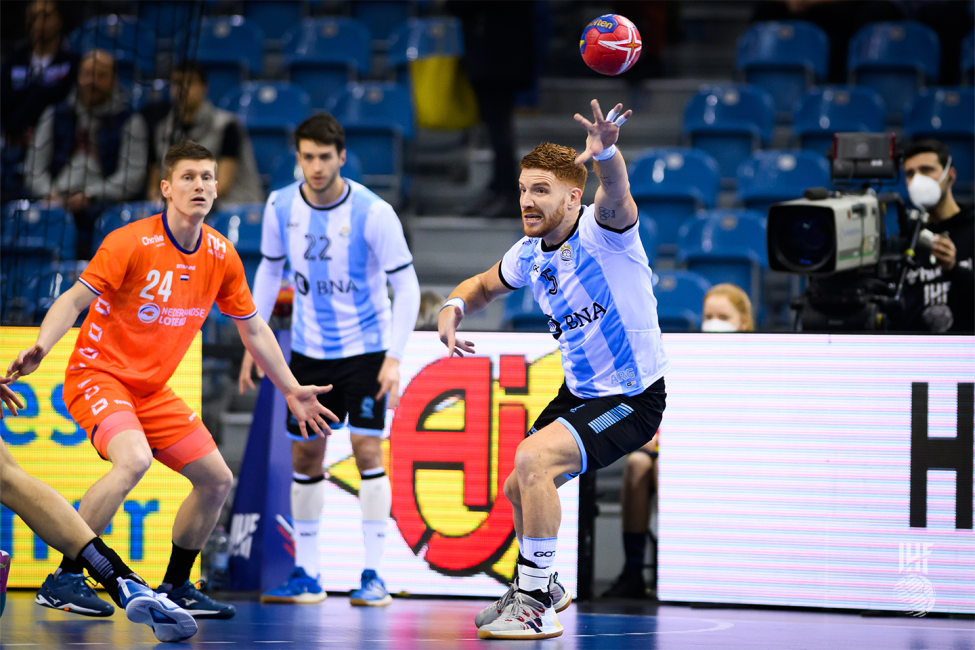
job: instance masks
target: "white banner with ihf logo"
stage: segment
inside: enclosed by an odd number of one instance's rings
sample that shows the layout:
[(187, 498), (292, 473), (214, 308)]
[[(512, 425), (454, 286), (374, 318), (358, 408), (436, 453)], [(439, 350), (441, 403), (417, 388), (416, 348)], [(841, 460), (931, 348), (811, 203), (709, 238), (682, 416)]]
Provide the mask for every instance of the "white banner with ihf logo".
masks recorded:
[(663, 337), (673, 368), (666, 378), (668, 398), (662, 426), (659, 517), (659, 598), (670, 601), (717, 602), (907, 611), (919, 616), (929, 612), (975, 612), (975, 533), (973, 529), (973, 386), (975, 382), (975, 339), (969, 337), (695, 334)]

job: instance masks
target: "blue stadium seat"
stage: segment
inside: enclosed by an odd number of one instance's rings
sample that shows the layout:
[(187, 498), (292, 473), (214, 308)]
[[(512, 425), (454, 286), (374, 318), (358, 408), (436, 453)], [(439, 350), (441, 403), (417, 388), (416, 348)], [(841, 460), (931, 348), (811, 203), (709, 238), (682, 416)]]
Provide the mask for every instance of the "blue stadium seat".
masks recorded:
[(72, 33), (69, 39), (73, 49), (85, 53), (94, 49), (103, 49), (113, 54), (119, 74), (119, 78), (124, 82), (148, 76), (155, 70), (156, 42), (155, 26), (150, 22), (133, 17), (113, 14), (90, 19)]
[(703, 304), (704, 296), (711, 285), (703, 276), (690, 271), (671, 271), (653, 272), (653, 290), (657, 303), (658, 321), (663, 332), (682, 332), (699, 330), (702, 322)]
[(886, 121), (886, 111), (881, 96), (867, 87), (839, 86), (833, 87), (812, 88), (802, 99), (798, 109), (793, 117), (795, 135), (799, 138), (800, 145), (802, 149), (826, 156), (833, 142), (833, 134), (839, 132), (884, 132)]
[(525, 332), (540, 332), (549, 331), (548, 321), (549, 317), (543, 313), (534, 298), (529, 285), (518, 289), (507, 296), (505, 300), (503, 322), (514, 331)]
[(138, 4), (139, 19), (148, 24), (152, 25), (159, 39), (173, 39), (186, 32), (187, 28), (194, 29), (199, 18), (198, 4), (187, 2), (176, 2), (161, 0), (140, 0)]
[(648, 265), (653, 266), (656, 256), (658, 233), (658, 228), (655, 220), (651, 217), (641, 212), (639, 215), (638, 229), (642, 244), (648, 259)]
[(257, 267), (261, 259), (260, 249), (264, 208), (264, 204), (255, 203), (253, 204), (229, 204), (222, 207), (220, 212), (213, 216), (210, 222), (211, 226), (229, 239), (237, 251), (243, 264), (248, 284), (253, 287)]
[(826, 158), (809, 151), (799, 150), (782, 150), (778, 151), (760, 151), (755, 153), (739, 167), (737, 181), (737, 198), (747, 208), (766, 215), (769, 205), (783, 201), (801, 198), (805, 189), (812, 187), (831, 187), (830, 166)]
[(888, 113), (888, 118), (899, 120), (907, 103), (928, 81), (936, 82), (939, 76), (940, 56), (940, 47), (937, 34), (927, 26), (913, 21), (872, 23), (864, 27), (849, 41), (848, 69), (851, 83), (872, 88), (883, 97)]
[(960, 67), (961, 77), (964, 83), (971, 85), (975, 76), (975, 32), (971, 32), (963, 41), (960, 62)]
[(99, 247), (109, 233), (132, 222), (161, 213), (165, 210), (165, 205), (161, 203), (143, 202), (117, 204), (101, 214), (95, 221), (92, 248), (93, 252)]
[(685, 110), (683, 131), (690, 139), (692, 146), (705, 151), (717, 160), (722, 179), (734, 179), (738, 166), (756, 149), (771, 142), (775, 118), (773, 102), (767, 92), (754, 86), (729, 84), (702, 87), (699, 93), (692, 97)]
[(952, 160), (958, 174), (955, 184), (956, 192), (971, 193), (975, 179), (975, 118), (975, 89), (968, 87), (947, 87), (922, 90), (908, 107), (904, 121), (904, 133), (910, 139), (935, 138), (947, 144), (951, 150)]
[(738, 39), (736, 66), (744, 75), (746, 81), (764, 89), (772, 96), (776, 111), (781, 114), (792, 113), (795, 104), (809, 87), (826, 76), (829, 56), (829, 40), (826, 34), (814, 24), (801, 21), (756, 22)]
[[(70, 278), (64, 276), (58, 271), (62, 265), (52, 262), (47, 257), (29, 254), (23, 254), (15, 256), (5, 256), (0, 271), (2, 286), (2, 320), (8, 324), (28, 325), (39, 323), (47, 311), (61, 292), (71, 287), (77, 278), (77, 272)], [(64, 264), (69, 268), (75, 266)]]
[(363, 182), (371, 187), (384, 186), (400, 192), (403, 169), (404, 143), (413, 137), (413, 115), (410, 91), (406, 85), (383, 82), (363, 83), (350, 83), (330, 100), (327, 109), (343, 126), (346, 132), (346, 146), (357, 153), (362, 163)]
[(75, 259), (77, 232), (73, 217), (59, 207), (47, 206), (43, 203), (31, 203), (27, 201), (15, 201), (4, 206), (2, 220), (0, 227), (0, 242), (4, 256), (35, 255), (46, 258), (51, 261)]
[(398, 80), (405, 83), (408, 79), (408, 62), (435, 56), (459, 57), (464, 54), (463, 34), (460, 22), (457, 18), (429, 18), (427, 19), (411, 19), (394, 30), (390, 36), (387, 64), (390, 69), (396, 70)]
[(720, 209), (704, 211), (684, 222), (681, 227), (677, 261), (686, 266), (688, 270), (698, 273), (707, 279), (712, 285), (727, 282), (737, 285), (745, 291), (756, 305), (761, 294), (761, 273), (768, 267), (767, 256), (765, 217), (753, 211)]
[(688, 148), (654, 148), (646, 150), (631, 164), (629, 174), (631, 194), (641, 211), (655, 220), (658, 230), (657, 245), (670, 252), (676, 247), (678, 230), (683, 220), (702, 208), (715, 207), (720, 186), (720, 174), (717, 162), (705, 152)]
[(248, 0), (242, 3), (245, 18), (261, 27), (266, 38), (276, 41), (282, 38), (287, 30), (302, 20), (304, 9), (302, 3), (296, 0)]
[(385, 41), (389, 39), (393, 31), (410, 18), (412, 3), (406, 0), (374, 0), (367, 2), (352, 2), (352, 16), (368, 27), (372, 41)]
[(216, 102), (246, 79), (260, 77), (263, 67), (263, 52), (264, 34), (258, 25), (239, 16), (228, 17), (207, 17), (202, 20), (200, 35), (196, 50), (196, 61), (207, 70), (209, 88), (208, 95), (211, 101)]
[(221, 107), (236, 113), (239, 120), (246, 128), (250, 137), (259, 170), (262, 174), (270, 174), (272, 165), (277, 157), (291, 151), (293, 146), (293, 129), (310, 116), (310, 100), (303, 90), (287, 82), (244, 82), (220, 101)]
[(283, 39), (283, 66), (288, 72), (291, 81), (304, 89), (309, 95), (314, 107), (324, 107), (331, 96), (343, 89), (348, 82), (367, 75), (371, 67), (370, 33), (366, 25), (353, 18), (307, 18), (286, 32)]

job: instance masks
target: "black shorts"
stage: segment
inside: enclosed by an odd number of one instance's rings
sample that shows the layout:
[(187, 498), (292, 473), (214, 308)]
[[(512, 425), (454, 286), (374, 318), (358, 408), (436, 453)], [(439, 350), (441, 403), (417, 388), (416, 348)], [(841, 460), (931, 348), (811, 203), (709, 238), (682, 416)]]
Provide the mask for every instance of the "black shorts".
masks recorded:
[(556, 396), (538, 417), (529, 433), (534, 433), (555, 421), (559, 421), (566, 426), (576, 439), (582, 458), (582, 467), (578, 473), (566, 476), (570, 478), (608, 466), (620, 458), (648, 443), (659, 428), (665, 407), (666, 396), (664, 379), (661, 378), (641, 393), (633, 396), (620, 395), (583, 399), (572, 394), (564, 382)]
[[(362, 435), (381, 436), (384, 429), (386, 409), (386, 396), (378, 400), (374, 398), (381, 388), (377, 378), (385, 358), (385, 352), (370, 353), (341, 359), (321, 360), (307, 357), (292, 351), (289, 367), (300, 385), (334, 386), (331, 391), (319, 396), (320, 403), (334, 413), (339, 419), (339, 423), (333, 424), (333, 428), (340, 428), (348, 415), (350, 432)], [(289, 410), (287, 416), (287, 430), (293, 439), (303, 440), (298, 422)], [(309, 429), (309, 439), (313, 432)]]

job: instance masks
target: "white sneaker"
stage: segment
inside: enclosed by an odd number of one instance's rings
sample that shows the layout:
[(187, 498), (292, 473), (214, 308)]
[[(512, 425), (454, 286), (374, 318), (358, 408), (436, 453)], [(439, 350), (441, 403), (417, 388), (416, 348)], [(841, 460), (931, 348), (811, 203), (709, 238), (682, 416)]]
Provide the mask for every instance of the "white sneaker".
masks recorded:
[[(474, 625), (479, 628), (497, 619), (501, 614), (510, 601), (517, 589), (517, 575), (503, 596), (477, 614)], [(558, 573), (556, 572), (550, 577), (549, 590), (556, 613), (561, 613), (571, 604), (572, 600), (571, 594), (564, 588), (558, 580)]]
[(563, 628), (559, 622), (554, 608), (543, 604), (524, 592), (515, 591), (508, 604), (496, 620), (481, 627), (476, 636), (485, 639), (535, 640), (557, 637), (563, 634)]
[(162, 642), (173, 642), (183, 640), (193, 636), (197, 631), (197, 624), (193, 617), (166, 596), (156, 592), (134, 580), (118, 578), (120, 600), (130, 621), (147, 625), (151, 627), (157, 639)]

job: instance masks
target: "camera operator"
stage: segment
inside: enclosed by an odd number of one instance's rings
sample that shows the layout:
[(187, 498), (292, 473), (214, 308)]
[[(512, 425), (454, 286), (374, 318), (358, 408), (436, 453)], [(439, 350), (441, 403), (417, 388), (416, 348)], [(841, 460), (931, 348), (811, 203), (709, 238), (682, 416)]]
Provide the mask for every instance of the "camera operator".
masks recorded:
[(939, 140), (925, 139), (909, 144), (904, 155), (904, 173), (912, 203), (918, 208), (927, 211), (929, 216), (925, 227), (935, 235), (931, 248), (936, 263), (932, 266), (927, 260), (919, 260), (922, 266), (908, 271), (903, 293), (905, 304), (903, 315), (894, 321), (892, 329), (900, 331), (970, 334), (975, 333), (975, 278), (973, 274), (973, 250), (975, 246), (975, 213), (971, 207), (961, 208), (953, 198), (952, 187), (958, 173), (952, 165), (949, 148)]

